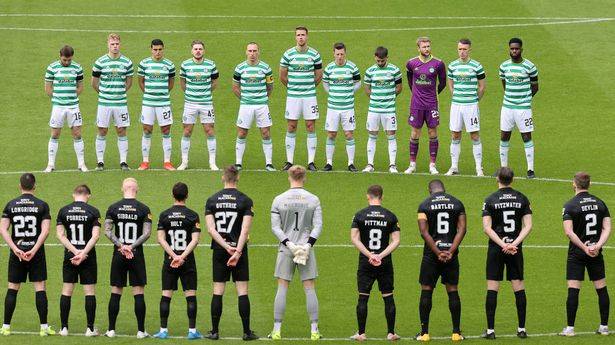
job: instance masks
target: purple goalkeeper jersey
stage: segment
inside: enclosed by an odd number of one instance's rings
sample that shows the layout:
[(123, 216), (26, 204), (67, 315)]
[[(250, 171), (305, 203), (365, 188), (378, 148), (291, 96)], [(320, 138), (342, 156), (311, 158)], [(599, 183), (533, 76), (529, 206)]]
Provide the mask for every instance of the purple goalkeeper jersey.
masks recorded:
[[(432, 57), (426, 62), (421, 61), (418, 56), (409, 60), (406, 65), (408, 81), (412, 91), (410, 109), (417, 110), (438, 110), (438, 90), (442, 90), (446, 85), (446, 66), (442, 61), (436, 58)], [(437, 80), (439, 85), (435, 85)]]

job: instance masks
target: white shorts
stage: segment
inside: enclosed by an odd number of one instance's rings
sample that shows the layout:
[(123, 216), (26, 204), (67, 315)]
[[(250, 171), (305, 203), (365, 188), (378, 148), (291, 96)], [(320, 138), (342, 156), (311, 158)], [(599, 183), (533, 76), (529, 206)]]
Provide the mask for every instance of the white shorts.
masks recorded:
[(202, 124), (211, 124), (215, 123), (215, 114), (214, 109), (212, 105), (203, 105), (184, 102), (184, 109), (182, 119), (183, 124), (195, 124), (199, 117)]
[(509, 132), (513, 130), (515, 126), (519, 129), (519, 132), (524, 133), (533, 132), (534, 128), (532, 113), (532, 109), (513, 109), (502, 107), (501, 110), (500, 128), (503, 131)]
[(339, 127), (339, 123), (342, 122), (342, 129), (345, 131), (354, 131), (356, 127), (354, 109), (344, 110), (339, 110), (327, 109), (325, 128), (326, 131), (337, 132)]
[(278, 252), (274, 276), (283, 280), (291, 281), (294, 275), (296, 269), (299, 273), (301, 281), (316, 279), (318, 275), (316, 261), (315, 252), (313, 248), (311, 248), (306, 265), (301, 265), (294, 263), (292, 253), (285, 247)]
[(476, 132), (480, 130), (480, 113), (479, 109), (478, 104), (466, 104), (468, 105), (451, 104), (450, 115), (450, 130), (453, 132), (461, 132), (465, 125), (466, 132)]
[(51, 116), (49, 123), (50, 128), (61, 128), (64, 126), (64, 122), (66, 122), (69, 128), (82, 126), (82, 115), (78, 106), (69, 107), (53, 105), (52, 109)]
[(97, 109), (97, 116), (96, 123), (97, 127), (104, 128), (108, 128), (112, 119), (116, 127), (130, 127), (130, 119), (128, 110), (128, 106), (107, 106), (99, 105)]
[(238, 116), (236, 126), (245, 129), (249, 129), (252, 125), (252, 124), (256, 119), (256, 127), (261, 128), (272, 127), (272, 121), (268, 105), (250, 105), (242, 104), (239, 108)]
[(173, 121), (172, 111), (170, 106), (162, 106), (158, 107), (142, 106), (141, 121), (142, 124), (153, 126), (156, 120), (161, 127), (171, 125)]
[(286, 103), (285, 119), (290, 120), (299, 120), (302, 115), (305, 120), (315, 120), (319, 118), (319, 111), (316, 97), (309, 98), (287, 98)]
[(383, 130), (388, 131), (393, 131), (397, 130), (397, 122), (395, 113), (380, 113), (368, 112), (367, 118), (367, 122), (366, 127), (368, 131), (378, 131), (381, 125)]

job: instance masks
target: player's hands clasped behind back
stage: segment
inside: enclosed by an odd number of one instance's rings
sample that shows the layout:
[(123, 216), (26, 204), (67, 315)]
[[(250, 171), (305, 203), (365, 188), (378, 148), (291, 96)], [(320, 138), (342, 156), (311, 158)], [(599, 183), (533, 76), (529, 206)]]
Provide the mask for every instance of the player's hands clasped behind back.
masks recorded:
[(24, 258), (24, 256), (25, 252), (18, 248), (16, 248), (13, 252), (18, 258), (21, 261), (29, 261)]
[(515, 246), (509, 243), (507, 243), (502, 247), (502, 251), (506, 254), (510, 255), (514, 255), (516, 254), (518, 250), (517, 246)]
[(594, 244), (592, 244), (590, 245), (585, 247), (584, 250), (587, 255), (591, 257), (597, 257), (600, 253), (600, 247)]
[(286, 245), (293, 255), (293, 262), (300, 265), (305, 265), (309, 257), (310, 247), (312, 247), (308, 244), (298, 245), (292, 242), (288, 241)]
[(123, 245), (117, 249), (126, 259), (132, 259), (134, 256), (134, 254), (131, 247), (128, 245)]
[[(237, 251), (235, 250), (235, 251), (228, 260), (227, 262), (227, 266), (230, 267), (235, 267), (237, 264), (242, 254), (242, 252)], [(235, 249), (237, 248), (233, 248)]]
[(81, 264), (87, 257), (83, 250), (79, 250), (70, 260), (73, 265), (77, 266)]
[(380, 254), (372, 253), (371, 254), (368, 261), (370, 264), (376, 267), (381, 265), (382, 261)]
[(438, 260), (444, 263), (445, 263), (451, 260), (453, 255), (447, 250), (441, 250), (438, 254)]
[(172, 256), (171, 259), (170, 267), (175, 268), (177, 268), (184, 264), (185, 260), (181, 255), (176, 255), (176, 254)]

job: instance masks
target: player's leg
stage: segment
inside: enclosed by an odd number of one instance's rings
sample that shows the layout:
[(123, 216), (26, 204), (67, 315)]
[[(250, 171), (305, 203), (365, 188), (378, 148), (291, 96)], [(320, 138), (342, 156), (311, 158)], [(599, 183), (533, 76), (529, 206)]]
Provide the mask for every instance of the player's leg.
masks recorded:
[(71, 299), (73, 292), (75, 283), (70, 283), (64, 282), (63, 285), (60, 300), (60, 317), (61, 325), (59, 334), (63, 336), (68, 336), (68, 323), (71, 306)]
[(141, 121), (143, 130), (141, 146), (142, 148), (142, 162), (137, 170), (145, 170), (149, 169), (150, 162), (149, 157), (151, 146), (151, 139), (153, 128), (154, 123), (156, 118), (156, 112), (154, 107), (142, 106), (141, 117)]
[[(210, 170), (217, 171), (219, 170), (216, 163), (217, 143), (215, 133), (215, 127), (212, 116), (206, 115), (203, 117), (202, 115), (202, 121), (211, 121), (213, 122), (206, 122), (202, 123), (205, 135), (206, 135), (207, 147), (208, 152), (209, 156), (209, 164)], [(207, 112), (213, 114), (213, 108)]]
[(495, 316), (497, 305), (497, 300), (500, 283), (503, 279), (504, 265), (504, 254), (500, 251), (499, 246), (489, 246), (487, 254), (486, 267), (487, 290), (485, 304), (485, 308), (487, 323), (487, 329), (482, 336), (487, 339), (495, 339), (495, 333), (494, 329), (495, 321)]
[(210, 310), (211, 316), (212, 328), (208, 335), (205, 336), (210, 339), (216, 338), (216, 340), (219, 336), (219, 325), (222, 313), (223, 307), (223, 296), (225, 291), (226, 279), (224, 282), (214, 281), (213, 286), (213, 293), (211, 301)]
[(175, 170), (171, 162), (172, 145), (171, 126), (173, 122), (172, 113), (170, 106), (165, 106), (163, 107), (156, 107), (156, 116), (162, 135), (163, 161), (163, 165), (164, 169), (169, 170)]
[(308, 170), (315, 171), (317, 170), (314, 163), (317, 146), (317, 138), (315, 125), (316, 121), (319, 117), (319, 111), (316, 97), (311, 98), (302, 99), (302, 114), (305, 120), (307, 135), (308, 166)]
[[(575, 336), (574, 329), (579, 301), (579, 294), (582, 283), (582, 280), (567, 280), (567, 285), (568, 291), (566, 303), (567, 321), (567, 325), (559, 335), (566, 336)], [(569, 276), (571, 267), (572, 266), (568, 265), (567, 270)], [(582, 274), (584, 275), (584, 268), (583, 266)]]
[[(85, 334), (86, 337), (93, 336), (98, 336), (98, 331), (95, 327), (96, 305), (95, 287), (95, 283), (90, 284), (84, 284), (83, 286), (85, 302), (84, 305), (85, 307), (87, 328)], [(82, 284), (84, 283), (82, 277)]]
[(348, 170), (352, 172), (358, 171), (354, 165), (355, 150), (354, 131), (356, 128), (356, 124), (354, 108), (343, 113), (341, 120), (342, 126), (343, 131), (344, 129), (345, 143), (348, 161)]
[(108, 133), (108, 129), (112, 113), (112, 108), (100, 105), (98, 105), (97, 109), (97, 113), (96, 124), (98, 128), (98, 134), (95, 141), (95, 146), (97, 161), (97, 165), (96, 170), (100, 171), (104, 169), (104, 157), (106, 149), (106, 137)]
[(327, 109), (325, 124), (325, 130), (327, 131), (326, 154), (326, 163), (322, 170), (327, 171), (331, 171), (333, 164), (333, 157), (335, 149), (335, 142), (340, 121), (343, 112), (331, 109)]
[(286, 106), (285, 117), (287, 121), (287, 130), (285, 139), (286, 153), (286, 162), (282, 170), (287, 170), (293, 165), (294, 159), (294, 154), (296, 143), (296, 133), (298, 120), (300, 117), (302, 108), (302, 103), (300, 99), (287, 98), (286, 102)]
[(149, 337), (145, 330), (145, 326), (146, 306), (144, 296), (144, 285), (134, 286), (133, 284), (132, 288), (132, 292), (134, 300), (134, 312), (137, 322), (138, 333), (137, 334), (137, 338), (142, 338)]
[[(281, 329), (286, 307), (286, 299), (288, 287), (290, 280), (286, 280), (278, 277), (278, 282), (277, 289), (274, 301), (274, 322), (273, 329), (269, 337), (273, 339), (280, 339), (281, 335)], [(280, 255), (284, 253), (280, 253)]]
[(158, 338), (163, 339), (168, 338), (168, 320), (170, 313), (170, 308), (171, 304), (172, 296), (174, 290), (166, 289), (168, 286), (163, 287), (163, 288), (159, 306), (160, 324), (160, 328), (159, 332), (153, 335), (154, 338)]
[(262, 141), (262, 147), (265, 158), (265, 170), (270, 171), (275, 171), (275, 168), (272, 163), (273, 147), (270, 133), (270, 129), (272, 125), (272, 121), (269, 109), (270, 108), (266, 105), (255, 107), (256, 126), (260, 129)]
[(196, 328), (197, 308), (198, 304), (197, 303), (196, 289), (192, 289), (190, 290), (185, 290), (184, 293), (186, 301), (186, 310), (188, 321), (188, 338), (191, 339), (201, 338), (203, 337), (200, 332), (198, 332)]
[(532, 113), (532, 109), (520, 109), (518, 110), (514, 110), (514, 117), (515, 123), (521, 134), (522, 139), (524, 143), (524, 147), (527, 165), (527, 178), (535, 178), (534, 167), (534, 144), (532, 140), (532, 134), (534, 127)]
[(450, 111), (449, 128), (451, 132), (450, 157), (451, 155), (451, 166), (448, 171), (445, 175), (450, 176), (458, 174), (459, 170), (458, 166), (461, 149), (461, 132), (463, 128), (462, 110), (462, 106), (455, 104), (451, 104)]
[(495, 339), (494, 325), (495, 327), (495, 316), (497, 305), (497, 300), (500, 283), (500, 281), (496, 280), (487, 280), (487, 292), (486, 296), (485, 309), (487, 321), (487, 329), (484, 335), (488, 338), (492, 333)]
[(48, 316), (48, 300), (46, 292), (46, 280), (36, 281), (32, 281), (32, 275), (30, 275), (30, 279), (33, 283), (34, 288), (35, 292), (35, 303), (40, 323), (40, 335), (43, 336), (52, 335), (56, 333), (48, 324), (47, 318)]
[(368, 112), (367, 117), (366, 124), (366, 128), (368, 132), (367, 151), (367, 164), (363, 171), (364, 172), (374, 172), (374, 160), (376, 151), (377, 143), (378, 136), (380, 128), (380, 115), (377, 113)]
[(394, 287), (394, 274), (392, 260), (388, 263), (380, 266), (378, 270), (379, 271), (377, 277), (379, 289), (383, 297), (385, 318), (387, 322), (387, 339), (391, 341), (398, 340), (401, 338), (395, 333), (396, 307), (393, 295)]
[(527, 178), (535, 178), (534, 167), (534, 144), (532, 138), (532, 132), (526, 132), (520, 134), (524, 143), (524, 148), (526, 157), (527, 167)]
[(238, 169), (242, 169), (243, 160), (243, 156), (245, 151), (248, 132), (254, 120), (256, 109), (255, 111), (255, 107), (246, 105), (240, 105), (237, 122), (236, 121), (237, 131), (237, 136), (235, 145), (236, 157), (235, 161), (235, 165)]
[(502, 106), (501, 111), (500, 124), (501, 134), (499, 150), (500, 154), (500, 166), (504, 167), (508, 166), (508, 159), (510, 144), (511, 133), (515, 126), (514, 115), (513, 110), (503, 107)]
[(480, 112), (477, 104), (473, 105), (467, 106), (467, 111), (463, 115), (463, 119), (466, 130), (470, 135), (472, 143), (472, 150), (475, 162), (476, 173), (478, 177), (484, 175), (482, 167), (482, 145), (479, 134), (480, 128)]
[(397, 146), (396, 135), (397, 125), (396, 114), (386, 114), (381, 117), (381, 121), (383, 121), (383, 128), (385, 129), (387, 136), (388, 147), (389, 161), (389, 172), (393, 173), (397, 173), (396, 161), (397, 151)]
[(479, 130), (474, 132), (470, 132), (470, 137), (472, 142), (472, 146), (473, 154), (475, 162), (475, 167), (477, 176), (484, 176), (482, 165), (482, 143), (480, 137)]
[(419, 141), (421, 133), (422, 128), (425, 121), (425, 111), (421, 110), (412, 110), (408, 119), (408, 123), (411, 127), (411, 132), (409, 142), (409, 152), (410, 158), (409, 167), (404, 173), (410, 174), (416, 172), (416, 159), (418, 154), (419, 146)]
[(589, 278), (593, 282), (598, 298), (600, 317), (600, 325), (596, 333), (603, 335), (609, 335), (608, 325), (610, 301), (606, 283), (605, 268), (603, 256), (601, 253), (598, 257), (590, 258), (587, 266)]
[(116, 128), (117, 138), (117, 145), (119, 154), (120, 166), (122, 170), (129, 170), (127, 163), (128, 145), (127, 128), (130, 127), (130, 118), (127, 105), (120, 107), (115, 107), (113, 116)]
[(443, 263), (442, 278), (442, 283), (445, 284), (448, 297), (449, 310), (451, 314), (452, 324), (452, 333), (451, 340), (456, 341), (463, 340), (464, 338), (461, 334), (460, 327), (461, 303), (458, 292), (459, 274), (459, 261), (456, 255), (452, 260), (444, 264)]
[(73, 145), (77, 160), (78, 165), (78, 169), (83, 172), (87, 172), (88, 170), (85, 164), (84, 142), (83, 142), (81, 130), (82, 124), (82, 116), (79, 107), (67, 109), (66, 115), (68, 124), (71, 129), (71, 133), (73, 138)]
[(438, 154), (439, 144), (437, 129), (439, 125), (439, 112), (436, 108), (428, 111), (426, 115), (426, 121), (428, 129), (430, 161), (429, 170), (431, 174), (440, 174), (436, 168), (437, 154)]
[(120, 307), (120, 303), (123, 291), (123, 285), (119, 285), (115, 286), (111, 285), (111, 293), (108, 305), (108, 331), (104, 334), (108, 337), (115, 337), (115, 332), (117, 317), (119, 313)]
[(64, 124), (64, 112), (67, 110), (63, 107), (53, 106), (51, 112), (49, 124), (50, 130), (50, 138), (48, 144), (48, 163), (45, 172), (52, 172), (55, 168), (55, 162), (57, 154), (59, 144), (58, 144), (62, 128)]
[(309, 318), (310, 318), (311, 336), (314, 341), (320, 338), (319, 327), (318, 329), (319, 311), (319, 304), (315, 288), (315, 279), (308, 279), (302, 281), (306, 298), (306, 305)]
[(2, 327), (0, 330), (0, 335), (10, 335), (10, 326), (12, 319), (13, 314), (16, 306), (17, 296), (21, 283), (12, 282), (14, 274), (10, 259), (9, 262), (9, 281), (5, 298), (4, 305), (4, 318)]
[(185, 113), (183, 119), (183, 133), (180, 146), (181, 148), (181, 162), (180, 166), (178, 166), (177, 170), (183, 170), (187, 169), (189, 160), (189, 154), (191, 143), (191, 137), (193, 130), (194, 122), (188, 122)]
[(179, 268), (179, 277), (181, 281), (186, 301), (186, 312), (188, 320), (188, 330), (187, 337), (189, 340), (200, 339), (204, 336), (196, 329), (197, 307), (197, 297), (196, 295), (198, 283), (197, 269), (195, 259), (192, 254), (187, 261)]
[(511, 282), (512, 288), (514, 292), (515, 298), (515, 302), (517, 311), (518, 319), (518, 325), (517, 336), (521, 338), (527, 337), (527, 334), (525, 328), (527, 302), (524, 284), (523, 280), (512, 279)]
[(250, 328), (250, 303), (248, 295), (248, 281), (237, 281), (235, 282), (238, 298), (238, 311), (242, 322), (243, 332), (243, 340), (254, 340), (259, 339)]
[(423, 341), (430, 341), (429, 330), (429, 322), (432, 305), (432, 300), (433, 290), (435, 287), (440, 276), (439, 264), (431, 256), (423, 255), (419, 273), (419, 283), (421, 287), (421, 291), (419, 303), (419, 313), (421, 325), (421, 331), (416, 336), (416, 340)]

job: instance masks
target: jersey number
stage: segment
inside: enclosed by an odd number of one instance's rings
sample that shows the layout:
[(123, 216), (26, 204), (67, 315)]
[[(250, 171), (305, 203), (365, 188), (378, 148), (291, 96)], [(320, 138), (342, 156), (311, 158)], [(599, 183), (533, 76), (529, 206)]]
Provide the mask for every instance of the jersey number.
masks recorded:
[(70, 243), (74, 245), (84, 245), (86, 244), (84, 238), (84, 225), (82, 224), (70, 224), (71, 238)]
[(294, 212), (295, 220), (295, 224), (293, 228), (293, 231), (299, 231), (298, 224), (299, 213), (298, 212)]
[(13, 233), (15, 237), (31, 237), (36, 235), (36, 228), (37, 220), (35, 216), (24, 216), (21, 215), (13, 217)]
[(448, 234), (449, 230), (449, 221), (448, 223), (449, 218), (449, 214), (445, 212), (442, 212), (437, 214), (437, 233), (440, 234)]
[(176, 231), (170, 230), (169, 229), (168, 234), (171, 241), (170, 245), (173, 250), (177, 251), (181, 251), (186, 249), (187, 245), (187, 240), (186, 242), (187, 235), (186, 231), (182, 229), (178, 230), (174, 230)]
[(514, 232), (515, 230), (515, 221), (514, 217), (515, 215), (515, 211), (504, 211), (503, 214), (503, 219), (504, 225), (503, 230), (508, 233), (510, 232)]
[(592, 229), (593, 227), (597, 225), (597, 218), (596, 214), (591, 213), (593, 214), (588, 214), (585, 216), (586, 224), (586, 234), (587, 236), (596, 235), (597, 233), (597, 229)]
[(219, 233), (230, 233), (237, 218), (237, 212), (222, 211), (220, 212), (216, 212), (214, 216), (216, 220), (215, 225), (216, 223), (216, 228)]
[(119, 230), (119, 240), (124, 244), (131, 244), (135, 242), (137, 237), (137, 224), (135, 223), (127, 223), (119, 222), (117, 223)]
[(369, 237), (368, 248), (371, 250), (377, 250), (381, 248), (381, 244), (382, 232), (380, 229), (371, 229), (369, 233)]

